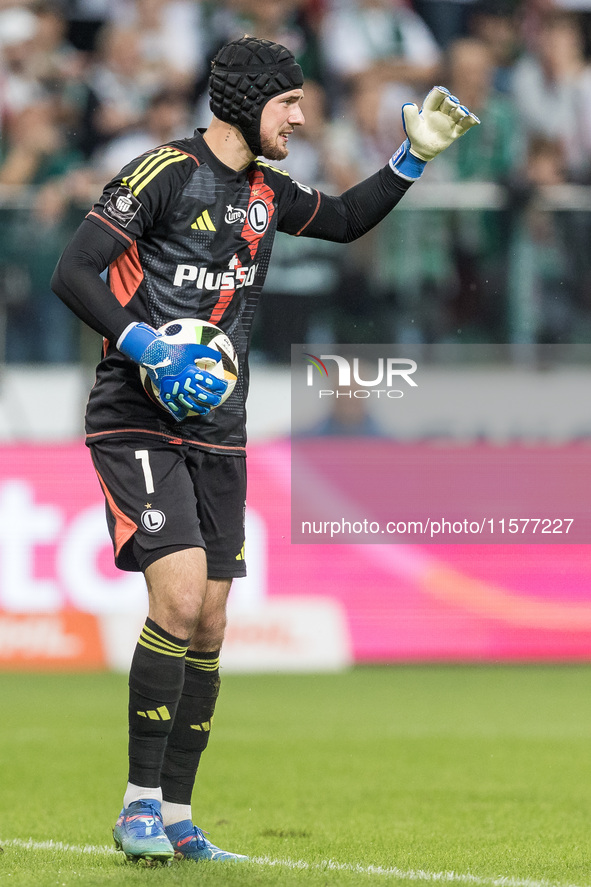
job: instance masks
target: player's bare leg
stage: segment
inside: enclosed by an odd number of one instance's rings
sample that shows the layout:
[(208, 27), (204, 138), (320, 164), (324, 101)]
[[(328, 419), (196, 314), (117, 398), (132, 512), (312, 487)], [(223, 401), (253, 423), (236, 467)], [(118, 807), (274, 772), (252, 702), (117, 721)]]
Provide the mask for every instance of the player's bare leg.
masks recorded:
[[(188, 548), (168, 555), (153, 562), (145, 571), (145, 576), (149, 598), (149, 617), (166, 631), (179, 637), (192, 637), (201, 617), (201, 611), (208, 593), (207, 566), (205, 551), (201, 548)], [(225, 615), (225, 597), (222, 607)]]

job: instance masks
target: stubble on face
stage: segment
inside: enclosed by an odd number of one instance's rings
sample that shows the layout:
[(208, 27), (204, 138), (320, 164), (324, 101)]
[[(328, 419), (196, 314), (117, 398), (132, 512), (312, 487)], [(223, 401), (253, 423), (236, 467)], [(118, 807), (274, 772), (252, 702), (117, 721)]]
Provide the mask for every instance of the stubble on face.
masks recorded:
[(296, 128), (304, 123), (304, 118), (299, 107), (299, 103), (303, 97), (303, 91), (300, 89), (272, 98), (264, 108), (261, 114), (261, 141), (262, 155), (267, 159), (277, 161), (285, 159), (289, 154), (288, 141)]
[(287, 147), (278, 144), (276, 140), (274, 141), (270, 138), (263, 135), (261, 139), (262, 156), (269, 160), (279, 161), (285, 159), (288, 155), (289, 151)]

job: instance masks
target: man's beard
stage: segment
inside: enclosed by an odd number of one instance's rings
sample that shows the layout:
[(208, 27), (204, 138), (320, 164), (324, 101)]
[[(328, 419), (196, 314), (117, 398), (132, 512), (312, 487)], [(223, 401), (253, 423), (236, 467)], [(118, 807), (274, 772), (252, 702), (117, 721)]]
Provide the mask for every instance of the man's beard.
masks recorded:
[(262, 155), (267, 159), (277, 161), (282, 160), (288, 156), (288, 147), (280, 146), (277, 142), (270, 141), (272, 140), (261, 135), (261, 141)]

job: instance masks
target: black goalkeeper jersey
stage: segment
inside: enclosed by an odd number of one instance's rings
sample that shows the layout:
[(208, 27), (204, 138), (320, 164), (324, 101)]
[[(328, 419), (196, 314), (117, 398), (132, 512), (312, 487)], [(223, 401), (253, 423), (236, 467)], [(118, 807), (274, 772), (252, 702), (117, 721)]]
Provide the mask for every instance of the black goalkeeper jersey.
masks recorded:
[(91, 439), (115, 432), (126, 433), (131, 430), (180, 438), (211, 449), (243, 451), (245, 444), (245, 404), (248, 388), (248, 348), (254, 313), (268, 268), (275, 232), (301, 233), (315, 216), (321, 198), (317, 191), (294, 182), (287, 173), (258, 160), (239, 173), (223, 165), (210, 150), (199, 132), (192, 137), (158, 148), (131, 162), (107, 185), (100, 200), (86, 217), (98, 225), (105, 226), (127, 248), (108, 269), (109, 288), (135, 319), (157, 327), (173, 319), (193, 316), (216, 324), (229, 336), (238, 354), (239, 376), (233, 393), (222, 406), (205, 416), (191, 417), (178, 424), (143, 392), (137, 365), (118, 352), (113, 341), (106, 344), (106, 353), (99, 365), (87, 409), (87, 433)]
[[(339, 197), (332, 197), (293, 180), (288, 173), (257, 159), (239, 172), (224, 165), (209, 148), (199, 130), (193, 136), (156, 148), (129, 163), (107, 186), (61, 258), (51, 283), (56, 292), (83, 320), (107, 336), (85, 416), (88, 443), (105, 437), (146, 435), (181, 442), (219, 453), (243, 455), (246, 441), (245, 408), (249, 380), (248, 351), (254, 313), (265, 280), (276, 231), (349, 243), (370, 229), (396, 205), (410, 185), (387, 166)], [(117, 338), (129, 322), (144, 321), (156, 328), (169, 321), (185, 317), (199, 318), (218, 325), (232, 340), (239, 360), (239, 375), (234, 391), (225, 403), (205, 416), (189, 417), (179, 424), (143, 390), (138, 366), (116, 349)], [(98, 275), (108, 261), (108, 289)]]

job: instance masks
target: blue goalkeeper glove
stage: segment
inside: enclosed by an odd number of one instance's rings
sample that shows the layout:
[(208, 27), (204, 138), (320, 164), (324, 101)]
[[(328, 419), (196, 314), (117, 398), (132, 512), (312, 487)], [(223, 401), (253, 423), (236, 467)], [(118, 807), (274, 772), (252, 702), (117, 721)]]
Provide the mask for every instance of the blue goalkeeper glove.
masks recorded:
[(402, 115), (404, 130), (407, 138), (390, 160), (390, 164), (396, 173), (408, 180), (413, 181), (419, 178), (428, 162), (448, 147), (472, 127), (480, 123), (479, 118), (462, 105), (445, 87), (436, 86), (428, 93), (420, 110), (415, 103), (405, 103), (402, 108)]
[(218, 351), (199, 344), (174, 344), (167, 342), (166, 337), (145, 323), (132, 323), (124, 330), (117, 343), (118, 350), (145, 368), (163, 405), (179, 423), (192, 411), (204, 415), (219, 404), (227, 388), (227, 382), (198, 367), (195, 361), (206, 358), (217, 363), (222, 357)]

